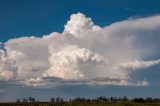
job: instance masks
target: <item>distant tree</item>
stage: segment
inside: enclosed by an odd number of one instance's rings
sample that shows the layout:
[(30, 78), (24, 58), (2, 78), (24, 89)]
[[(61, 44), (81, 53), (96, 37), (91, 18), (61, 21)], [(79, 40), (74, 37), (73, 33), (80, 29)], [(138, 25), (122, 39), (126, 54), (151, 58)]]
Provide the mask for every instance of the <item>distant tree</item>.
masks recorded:
[(90, 99), (86, 99), (86, 102), (92, 102), (92, 100)]
[(30, 103), (31, 101), (31, 103), (35, 102), (35, 98), (34, 98), (30, 96), (28, 99)]
[(76, 97), (76, 98), (72, 100), (75, 102), (87, 102), (87, 99), (86, 98)]
[(101, 96), (96, 99), (100, 102), (106, 102), (110, 100), (105, 97), (105, 96)]
[(70, 98), (69, 102), (72, 102), (72, 99)]
[(92, 102), (99, 102), (98, 99), (92, 99)]
[(135, 98), (131, 101), (138, 103), (144, 103), (146, 101), (142, 98)]
[(50, 98), (50, 102), (55, 102), (55, 99), (54, 98)]
[(150, 97), (148, 97), (144, 100), (147, 102), (153, 102), (153, 99)]
[(160, 98), (154, 98), (154, 100), (152, 101), (156, 102), (160, 102)]
[(112, 97), (110, 97), (110, 101), (113, 102), (114, 100), (114, 98)]
[(115, 97), (110, 97), (109, 101), (112, 102), (118, 102), (118, 99)]
[(125, 95), (122, 99), (122, 101), (128, 101), (128, 99)]
[(19, 103), (22, 101), (19, 99), (17, 99), (16, 102)]
[(63, 98), (60, 98), (60, 102), (64, 102)]
[(24, 97), (22, 102), (25, 103), (29, 101), (25, 98)]
[(56, 100), (56, 102), (60, 102), (60, 97), (57, 97)]

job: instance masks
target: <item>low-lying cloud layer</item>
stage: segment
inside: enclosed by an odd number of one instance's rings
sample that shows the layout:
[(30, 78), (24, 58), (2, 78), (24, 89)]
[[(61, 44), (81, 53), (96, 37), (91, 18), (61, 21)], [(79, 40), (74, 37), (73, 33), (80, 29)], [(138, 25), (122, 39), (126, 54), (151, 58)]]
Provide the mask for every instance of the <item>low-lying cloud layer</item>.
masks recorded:
[(63, 32), (61, 33), (54, 32), (50, 34), (39, 38), (37, 37), (24, 37), (12, 39), (3, 44), (0, 44), (0, 80), (5, 82), (9, 81), (13, 81), (18, 84), (29, 86), (38, 87), (52, 87), (64, 85), (75, 85), (79, 84), (94, 85), (108, 85), (139, 86), (145, 86), (149, 84), (146, 80), (139, 80), (130, 76), (132, 72), (151, 67), (160, 64), (160, 59), (151, 60), (154, 55), (160, 54), (159, 48), (160, 35), (159, 37), (160, 29), (160, 16), (153, 16), (151, 17), (127, 20), (120, 22), (113, 23), (112, 25), (104, 27), (103, 28), (94, 24), (91, 19), (86, 17), (83, 13), (78, 13), (72, 15), (67, 23)]

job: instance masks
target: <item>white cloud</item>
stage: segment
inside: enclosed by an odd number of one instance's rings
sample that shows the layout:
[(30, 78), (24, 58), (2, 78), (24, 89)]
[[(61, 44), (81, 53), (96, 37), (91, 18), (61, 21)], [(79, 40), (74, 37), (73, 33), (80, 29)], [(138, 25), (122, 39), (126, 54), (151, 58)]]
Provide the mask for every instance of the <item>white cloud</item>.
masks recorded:
[(156, 65), (160, 64), (160, 59), (156, 60), (150, 61), (152, 60), (148, 61), (138, 61), (128, 62), (120, 64), (120, 66), (118, 67), (125, 69), (130, 69), (135, 70), (142, 69), (154, 66), (155, 65)]
[(149, 83), (145, 80), (139, 81), (138, 79), (130, 77), (131, 71), (128, 70), (134, 69), (135, 71), (142, 68), (147, 68), (159, 64), (159, 60), (152, 60), (143, 61), (158, 53), (159, 55), (159, 43), (160, 37), (158, 34), (160, 31), (160, 16), (156, 16), (144, 18), (137, 19), (127, 20), (120, 22), (115, 23), (109, 26), (102, 28), (96, 25), (92, 22), (91, 18), (87, 18), (83, 13), (78, 13), (71, 15), (70, 19), (65, 26), (64, 32), (60, 33), (54, 32), (48, 35), (39, 38), (37, 37), (24, 37), (12, 39), (5, 43), (0, 45), (6, 45), (1, 48), (0, 53), (0, 80), (8, 81), (14, 79), (19, 83), (23, 85), (37, 87), (53, 87), (63, 85), (74, 85), (78, 84), (97, 85), (106, 85), (110, 84), (113, 85), (136, 86), (145, 86)]
[[(98, 70), (99, 67), (96, 66), (99, 66), (97, 65), (102, 63), (102, 58), (97, 54), (95, 54), (89, 50), (84, 48), (79, 48), (76, 46), (66, 46), (64, 49), (56, 53), (53, 53), (54, 51), (52, 53), (50, 58), (49, 59), (51, 66), (46, 72), (47, 75), (49, 76), (60, 77), (60, 78), (68, 80), (69, 79), (73, 80), (73, 79), (77, 80), (86, 78), (84, 70), (85, 71), (87, 71), (87, 69), (85, 70), (87, 64), (87, 68), (90, 64), (91, 65), (93, 69), (93, 67)], [(79, 69), (81, 68), (85, 68), (83, 70)], [(94, 72), (94, 70), (91, 71)]]
[(14, 60), (10, 59), (7, 57), (5, 57), (5, 51), (1, 50), (0, 51), (0, 80), (4, 80), (5, 81), (13, 79), (16, 77), (17, 73), (16, 70), (17, 72), (17, 67), (15, 65)]
[(72, 14), (70, 18), (70, 19), (65, 26), (64, 32), (65, 31), (66, 31), (72, 34), (77, 37), (82, 37), (82, 35), (81, 34), (89, 30), (96, 30), (94, 31), (101, 29), (99, 26), (95, 26), (91, 19), (92, 18), (86, 18), (86, 16), (85, 15), (81, 13), (76, 13), (78, 14)]

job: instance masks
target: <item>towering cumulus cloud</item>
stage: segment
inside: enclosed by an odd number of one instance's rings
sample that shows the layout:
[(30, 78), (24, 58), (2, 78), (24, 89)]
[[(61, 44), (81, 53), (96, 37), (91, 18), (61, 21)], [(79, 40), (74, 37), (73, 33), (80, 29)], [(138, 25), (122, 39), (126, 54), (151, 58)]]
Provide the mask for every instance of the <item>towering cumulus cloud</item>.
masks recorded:
[(30, 37), (24, 37), (12, 39), (9, 40), (5, 43), (0, 43), (0, 80), (5, 82), (12, 81), (19, 84), (28, 86), (37, 87), (51, 87), (67, 85), (75, 85), (79, 84), (94, 85), (108, 85), (131, 86), (145, 86), (149, 84), (146, 80), (140, 80), (136, 78), (131, 77), (132, 73), (136, 71), (155, 66), (160, 64), (160, 60), (159, 58), (152, 60), (151, 58), (156, 55), (160, 54), (159, 47), (160, 36), (158, 35), (160, 32), (160, 16), (155, 16), (143, 18), (128, 20), (117, 22), (105, 27), (102, 27), (95, 25), (91, 18), (87, 18), (84, 14), (80, 13), (75, 14), (71, 15), (70, 19), (64, 27), (65, 27), (64, 31), (61, 33), (54, 32), (48, 35), (39, 38), (34, 36)]

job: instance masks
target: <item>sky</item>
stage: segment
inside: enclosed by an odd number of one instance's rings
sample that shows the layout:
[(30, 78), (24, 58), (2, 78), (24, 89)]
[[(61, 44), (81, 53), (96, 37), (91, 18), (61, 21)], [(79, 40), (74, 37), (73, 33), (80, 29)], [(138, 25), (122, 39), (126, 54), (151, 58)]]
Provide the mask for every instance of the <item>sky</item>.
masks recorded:
[(159, 0), (123, 0), (119, 1), (115, 0), (93, 0), (91, 1), (85, 0), (24, 0), (1, 0), (0, 3), (0, 102), (10, 101), (14, 101), (18, 98), (22, 98), (32, 96), (42, 101), (49, 100), (50, 97), (54, 97), (73, 98), (78, 96), (92, 98), (99, 96), (104, 96), (108, 97), (112, 96), (121, 97), (126, 96), (130, 98), (137, 97), (159, 97), (160, 93), (159, 91), (160, 87), (159, 79), (160, 71), (160, 49), (159, 45), (160, 39), (160, 13)]

